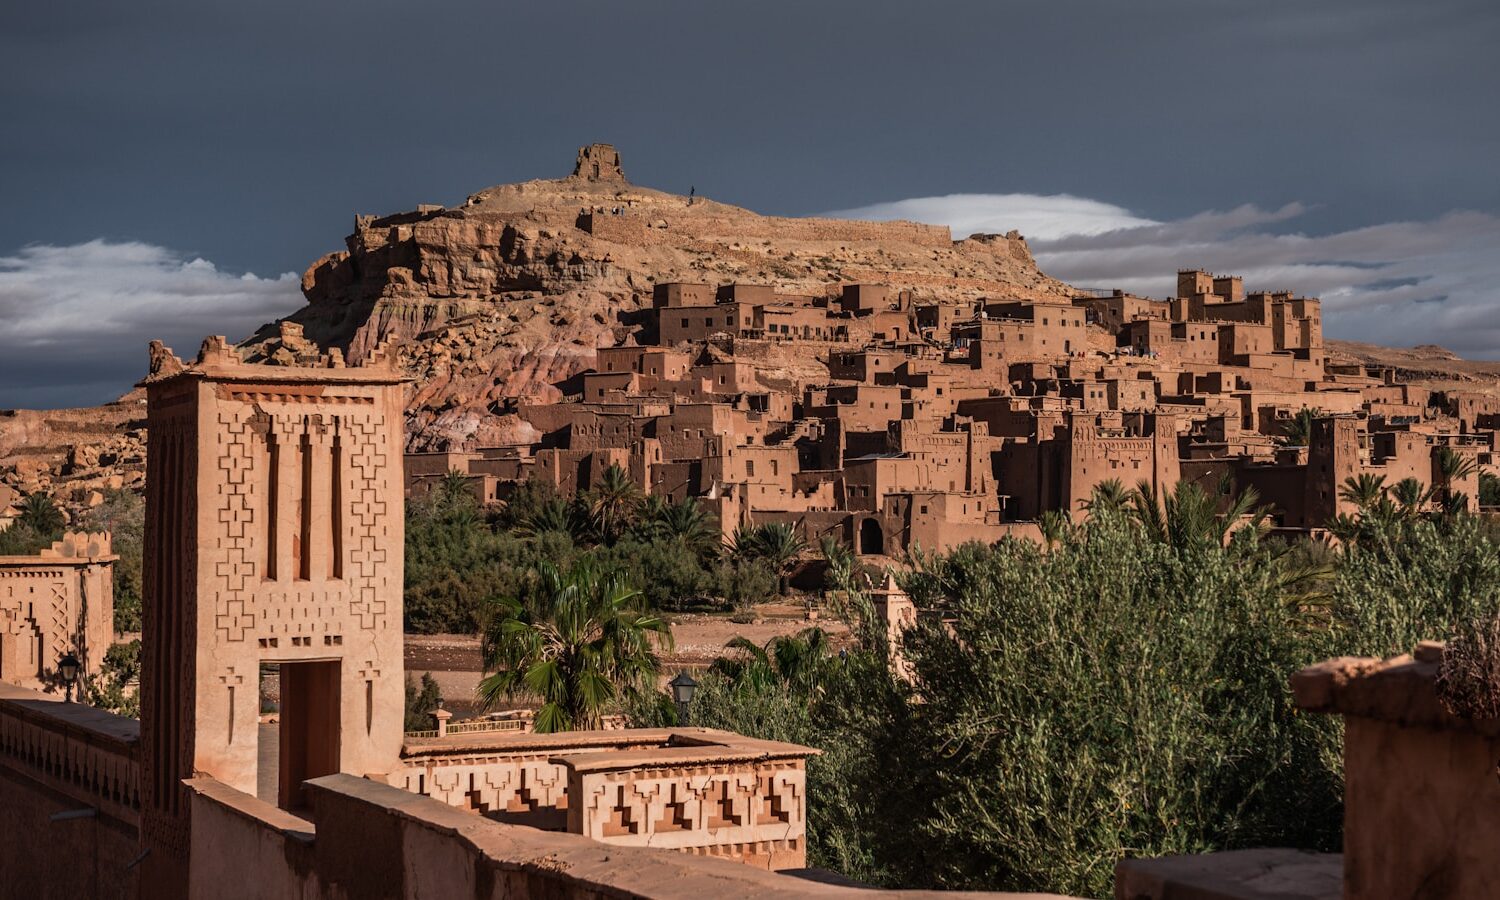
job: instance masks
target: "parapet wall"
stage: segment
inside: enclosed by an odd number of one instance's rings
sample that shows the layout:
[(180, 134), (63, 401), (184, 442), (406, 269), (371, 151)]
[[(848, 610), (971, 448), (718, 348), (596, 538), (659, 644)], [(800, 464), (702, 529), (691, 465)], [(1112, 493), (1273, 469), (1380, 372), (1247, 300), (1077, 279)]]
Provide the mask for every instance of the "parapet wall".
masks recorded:
[(767, 869), (801, 868), (806, 864), (805, 758), (815, 752), (801, 746), (756, 740), (727, 732), (696, 728), (681, 728), (532, 734), (491, 732), (408, 740), (403, 750), (403, 769), (391, 783), (501, 822), (582, 835), (604, 843), (669, 849), (730, 859)]
[(0, 900), (44, 897), (123, 898), (136, 896), (133, 864), (138, 852), (140, 759), (137, 722), (78, 704), (62, 703), (55, 697), (0, 682), (0, 836)]
[[(312, 815), (305, 821), (206, 777), (190, 780), (194, 847), (189, 896), (222, 896), (225, 884), (237, 886), (238, 896), (276, 900), (287, 897), (320, 898), (487, 900), (521, 897), (589, 900), (624, 897), (693, 900), (704, 898), (855, 898), (937, 896), (931, 893), (856, 889), (802, 880), (724, 861), (631, 847), (609, 846), (580, 836), (505, 825), (459, 811), (439, 801), (348, 775), (332, 775), (307, 782)], [(944, 893), (943, 898), (985, 897), (1003, 900), (1024, 895)]]

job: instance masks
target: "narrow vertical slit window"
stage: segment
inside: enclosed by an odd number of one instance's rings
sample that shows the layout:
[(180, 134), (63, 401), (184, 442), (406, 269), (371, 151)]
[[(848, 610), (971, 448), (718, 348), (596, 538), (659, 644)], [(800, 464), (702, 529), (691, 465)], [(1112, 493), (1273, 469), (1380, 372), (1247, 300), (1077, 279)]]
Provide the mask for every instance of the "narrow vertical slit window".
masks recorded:
[(343, 455), (342, 441), (335, 422), (335, 431), (331, 445), (331, 467), (330, 513), (329, 517), (331, 538), (329, 547), (330, 577), (335, 580), (343, 578), (343, 467), (342, 463)]
[(277, 530), (277, 522), (279, 515), (278, 488), (278, 480), (280, 465), (280, 449), (273, 430), (267, 429), (267, 456), (268, 460), (266, 488), (266, 533), (264, 542), (265, 552), (265, 580), (276, 580), (277, 576), (276, 546), (278, 537)]
[(372, 733), (373, 725), (373, 680), (366, 680), (365, 693), (365, 714), (367, 735)]
[(305, 431), (300, 440), (300, 496), (298, 507), (299, 530), (294, 551), (297, 568), (297, 579), (306, 581), (310, 579), (312, 530), (313, 455), (310, 434)]

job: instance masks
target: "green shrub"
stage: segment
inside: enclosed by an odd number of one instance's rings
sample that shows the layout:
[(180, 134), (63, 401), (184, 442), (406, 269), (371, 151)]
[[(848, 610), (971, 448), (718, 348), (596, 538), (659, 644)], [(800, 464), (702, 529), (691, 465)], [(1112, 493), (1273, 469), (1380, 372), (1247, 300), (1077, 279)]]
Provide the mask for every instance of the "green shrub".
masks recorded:
[(405, 695), (404, 730), (408, 732), (432, 730), (436, 725), (431, 714), (442, 702), (440, 690), (433, 675), (429, 672), (423, 674), (419, 685), (409, 672), (406, 677)]
[(112, 537), (112, 550), (119, 557), (113, 568), (114, 604), (114, 628), (121, 633), (139, 632), (141, 628), (142, 574), (144, 527), (144, 503), (141, 497), (131, 490), (110, 490), (101, 505), (90, 510), (83, 516), (82, 526), (89, 531), (109, 531)]
[(1120, 856), (1202, 852), (1209, 849), (1253, 845), (1336, 846), (1340, 811), (1336, 772), (1327, 765), (1337, 740), (1332, 720), (1297, 715), (1286, 687), (1291, 674), (1323, 653), (1324, 635), (1301, 628), (1296, 609), (1284, 602), (1275, 567), (1263, 550), (1238, 558), (1211, 544), (1182, 548), (1147, 540), (1118, 516), (1096, 521), (1049, 553), (1030, 543), (1007, 541), (995, 548), (963, 547), (944, 562), (953, 615), (947, 626), (929, 622), (910, 633), (905, 645), (917, 692), (907, 732), (894, 742), (900, 770), (916, 773), (909, 833), (925, 852), (904, 856), (903, 883), (1105, 895)]
[(1484, 472), (1479, 474), (1479, 502), (1482, 507), (1500, 507), (1500, 477), (1488, 472)]
[(690, 713), (692, 723), (806, 744), (824, 751), (808, 763), (809, 861), (867, 882), (914, 888), (1037, 890), (1108, 897), (1115, 863), (1123, 857), (1268, 846), (1337, 849), (1342, 817), (1341, 722), (1337, 717), (1303, 714), (1292, 705), (1287, 679), (1300, 667), (1337, 654), (1394, 654), (1500, 608), (1500, 545), (1477, 517), (1408, 517), (1375, 523), (1343, 551), (1309, 541), (1290, 546), (1241, 528), (1227, 544), (1215, 537), (1223, 522), (1194, 512), (1201, 505), (1177, 495), (1155, 515), (1121, 504), (1058, 532), (1051, 548), (1010, 540), (921, 558), (904, 585), (923, 608), (942, 611), (907, 633), (901, 649), (913, 675), (909, 686), (890, 676), (875, 630), (857, 626), (864, 643), (811, 687), (732, 676), (732, 665), (704, 679)]
[(138, 692), (128, 689), (129, 682), (139, 679), (141, 642), (137, 639), (129, 642), (112, 644), (107, 650), (99, 673), (85, 679), (80, 693), (89, 705), (132, 718), (140, 718), (140, 700)]
[(514, 591), (533, 564), (533, 552), (522, 540), (507, 533), (494, 533), (478, 519), (418, 514), (408, 517), (405, 550), (405, 607), (406, 631), (416, 633), (473, 633), (479, 629), (482, 604), (487, 597)]

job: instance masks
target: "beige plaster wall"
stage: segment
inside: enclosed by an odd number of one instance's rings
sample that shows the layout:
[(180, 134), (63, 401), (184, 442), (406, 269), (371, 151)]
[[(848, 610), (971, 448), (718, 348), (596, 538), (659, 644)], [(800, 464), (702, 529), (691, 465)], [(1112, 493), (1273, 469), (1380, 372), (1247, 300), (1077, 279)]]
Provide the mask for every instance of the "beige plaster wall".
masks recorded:
[(1495, 841), (1500, 832), (1500, 780), (1496, 776), (1500, 739), (1465, 729), (1412, 726), (1350, 715), (1346, 720), (1345, 779), (1344, 896), (1350, 900), (1414, 900), (1420, 898), (1474, 898), (1500, 896), (1500, 850)]

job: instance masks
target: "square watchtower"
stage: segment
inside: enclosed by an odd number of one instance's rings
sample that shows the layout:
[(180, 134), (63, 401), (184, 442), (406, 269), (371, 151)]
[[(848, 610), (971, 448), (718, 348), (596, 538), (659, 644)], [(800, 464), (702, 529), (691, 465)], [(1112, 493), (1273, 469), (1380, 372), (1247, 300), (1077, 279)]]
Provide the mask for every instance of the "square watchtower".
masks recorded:
[[(299, 808), (303, 780), (337, 772), (377, 777), (396, 771), (403, 734), (404, 682), (402, 651), (403, 510), (402, 506), (403, 382), (389, 351), (377, 351), (365, 366), (348, 368), (336, 351), (305, 366), (246, 365), (222, 337), (214, 337), (190, 366), (154, 344), (152, 373), (144, 383), (148, 398), (148, 461), (142, 666), (143, 840), (160, 864), (185, 856), (189, 823), (184, 779), (202, 773), (253, 796), (264, 760), (277, 759), (276, 802), (285, 809)], [(259, 674), (266, 663), (280, 666), (282, 707), (275, 753), (261, 747)]]

